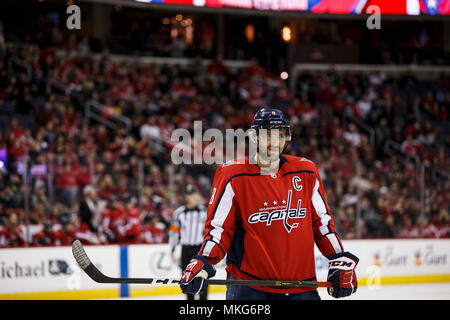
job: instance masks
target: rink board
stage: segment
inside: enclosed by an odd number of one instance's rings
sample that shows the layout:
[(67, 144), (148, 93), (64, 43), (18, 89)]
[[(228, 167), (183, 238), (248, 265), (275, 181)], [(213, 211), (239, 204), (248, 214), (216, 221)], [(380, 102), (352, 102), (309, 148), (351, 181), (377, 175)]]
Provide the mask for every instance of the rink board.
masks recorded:
[[(72, 256), (71, 247), (41, 247), (39, 248), (8, 248), (0, 249), (0, 299), (102, 299), (109, 298), (180, 294), (179, 286), (157, 285), (100, 284), (91, 280), (79, 267)], [(376, 286), (392, 284), (450, 282), (450, 239), (388, 239), (384, 240), (343, 240), (344, 248), (361, 258), (357, 268), (357, 273), (360, 286)], [(171, 261), (169, 245), (165, 244), (131, 245), (85, 246), (87, 253), (95, 265), (105, 274), (112, 277), (158, 277), (179, 279), (181, 275), (179, 264), (179, 247), (176, 252), (177, 261)], [(318, 280), (327, 280), (328, 260), (316, 249), (316, 271)], [(215, 278), (224, 279), (226, 275), (224, 260), (216, 266), (217, 272)], [(225, 292), (225, 286), (210, 286), (210, 292)]]

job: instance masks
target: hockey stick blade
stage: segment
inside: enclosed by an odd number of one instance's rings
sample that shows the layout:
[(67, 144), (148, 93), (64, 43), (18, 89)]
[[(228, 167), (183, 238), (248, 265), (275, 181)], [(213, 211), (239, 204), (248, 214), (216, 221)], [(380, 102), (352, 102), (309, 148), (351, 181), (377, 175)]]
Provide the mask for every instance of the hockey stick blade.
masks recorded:
[[(181, 282), (177, 279), (161, 278), (114, 278), (104, 275), (92, 262), (87, 255), (80, 241), (76, 239), (72, 244), (72, 252), (75, 259), (79, 265), (92, 280), (99, 283), (118, 283), (141, 284), (178, 284)], [(216, 285), (235, 285), (258, 286), (294, 287), (331, 287), (331, 283), (327, 282), (307, 281), (290, 281), (268, 280), (233, 280), (209, 279), (207, 284)]]
[(92, 280), (99, 283), (129, 283), (144, 284), (161, 283), (165, 284), (172, 283), (179, 283), (179, 280), (171, 279), (164, 279), (142, 278), (114, 278), (104, 275), (92, 262), (87, 255), (80, 241), (76, 239), (72, 244), (72, 252), (75, 259), (79, 265)]

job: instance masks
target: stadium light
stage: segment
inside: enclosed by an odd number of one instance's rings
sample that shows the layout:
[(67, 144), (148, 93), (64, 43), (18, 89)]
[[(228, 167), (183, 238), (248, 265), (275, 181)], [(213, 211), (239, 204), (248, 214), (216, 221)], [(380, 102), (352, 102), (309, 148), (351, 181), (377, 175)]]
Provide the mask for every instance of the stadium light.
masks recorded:
[(292, 39), (292, 31), (290, 27), (288, 26), (284, 26), (282, 29), (282, 33), (281, 35), (284, 42), (290, 42)]
[(254, 25), (252, 24), (247, 24), (245, 28), (245, 34), (247, 41), (247, 42), (252, 43), (254, 42), (254, 38), (255, 34)]

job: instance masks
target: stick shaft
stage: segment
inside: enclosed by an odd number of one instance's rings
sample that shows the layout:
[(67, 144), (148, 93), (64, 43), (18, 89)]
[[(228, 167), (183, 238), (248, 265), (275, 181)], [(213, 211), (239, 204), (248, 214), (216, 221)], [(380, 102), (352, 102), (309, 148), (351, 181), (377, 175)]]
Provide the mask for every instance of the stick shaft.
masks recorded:
[(332, 284), (330, 282), (312, 281), (293, 281), (271, 280), (229, 280), (213, 279), (209, 279), (207, 284), (226, 285), (235, 285), (258, 286), (265, 286), (288, 287), (332, 287)]
[[(72, 245), (72, 251), (76, 261), (89, 277), (95, 281), (101, 283), (118, 283), (141, 284), (178, 284), (181, 282), (177, 279), (163, 278), (113, 278), (105, 275), (93, 264), (87, 255), (81, 243), (77, 239)], [(331, 283), (327, 282), (307, 281), (293, 281), (271, 280), (236, 280), (214, 279), (209, 279), (207, 284), (216, 285), (235, 285), (258, 286), (292, 287), (332, 287)]]

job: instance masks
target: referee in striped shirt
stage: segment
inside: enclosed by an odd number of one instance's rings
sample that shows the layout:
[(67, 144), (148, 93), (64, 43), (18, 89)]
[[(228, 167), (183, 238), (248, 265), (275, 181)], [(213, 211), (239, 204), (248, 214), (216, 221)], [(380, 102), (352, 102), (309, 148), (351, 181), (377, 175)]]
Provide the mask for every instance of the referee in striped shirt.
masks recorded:
[[(181, 270), (185, 270), (192, 256), (198, 253), (203, 242), (204, 236), (205, 223), (207, 215), (207, 208), (201, 204), (202, 202), (202, 198), (198, 191), (193, 185), (189, 184), (186, 188), (185, 204), (176, 209), (173, 214), (171, 224), (169, 236), (169, 242), (171, 249), (171, 257), (173, 261), (175, 261), (174, 252), (177, 245), (181, 242)], [(187, 300), (195, 300), (195, 294), (187, 294)], [(200, 300), (207, 300), (207, 292), (206, 292), (200, 296)]]

